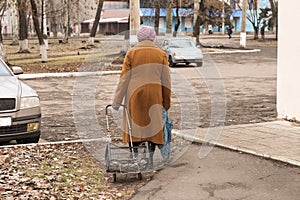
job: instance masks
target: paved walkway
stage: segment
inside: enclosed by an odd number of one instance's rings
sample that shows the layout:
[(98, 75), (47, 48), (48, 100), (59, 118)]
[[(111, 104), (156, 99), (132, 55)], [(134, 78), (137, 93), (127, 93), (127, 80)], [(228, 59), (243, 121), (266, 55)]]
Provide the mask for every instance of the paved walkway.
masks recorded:
[(191, 131), (186, 133), (174, 132), (179, 136), (184, 137), (195, 142), (206, 143), (212, 144), (229, 149), (247, 153), (287, 163), (298, 166), (300, 166), (300, 124), (298, 124), (282, 120), (277, 121), (242, 125), (236, 125), (214, 128), (209, 128), (198, 129), (194, 135), (190, 135)]

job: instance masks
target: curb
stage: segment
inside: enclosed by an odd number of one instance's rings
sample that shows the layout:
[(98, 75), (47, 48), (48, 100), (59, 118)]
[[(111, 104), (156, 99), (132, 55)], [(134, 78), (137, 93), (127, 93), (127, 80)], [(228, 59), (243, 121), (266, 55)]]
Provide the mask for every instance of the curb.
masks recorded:
[(107, 138), (96, 138), (94, 139), (87, 139), (69, 140), (64, 141), (48, 142), (31, 143), (25, 144), (20, 144), (6, 145), (0, 146), (0, 150), (2, 148), (12, 148), (17, 147), (34, 146), (52, 145), (61, 144), (66, 144), (79, 143), (96, 142), (103, 142), (107, 143), (111, 141), (111, 139)]
[(19, 79), (25, 80), (39, 78), (59, 77), (76, 77), (91, 76), (95, 76), (110, 75), (114, 75), (119, 74), (122, 72), (118, 70), (119, 71), (105, 71), (87, 72), (74, 72), (56, 73), (46, 73), (28, 74), (24, 74), (18, 75)]
[(270, 155), (271, 154), (265, 154), (257, 152), (254, 150), (250, 150), (242, 147), (238, 147), (229, 145), (225, 145), (217, 142), (214, 142), (206, 141), (197, 137), (181, 133), (180, 134), (177, 130), (173, 130), (173, 134), (174, 134), (179, 137), (183, 137), (182, 138), (195, 143), (202, 144), (210, 145), (220, 147), (222, 148), (231, 150), (245, 153), (260, 157), (277, 161), (290, 164), (291, 165), (295, 166), (300, 167), (300, 162), (283, 157)]
[(204, 55), (211, 54), (229, 54), (233, 53), (231, 54), (236, 53), (254, 53), (262, 51), (259, 49), (253, 49), (251, 50), (236, 50), (228, 51), (212, 52), (203, 52)]

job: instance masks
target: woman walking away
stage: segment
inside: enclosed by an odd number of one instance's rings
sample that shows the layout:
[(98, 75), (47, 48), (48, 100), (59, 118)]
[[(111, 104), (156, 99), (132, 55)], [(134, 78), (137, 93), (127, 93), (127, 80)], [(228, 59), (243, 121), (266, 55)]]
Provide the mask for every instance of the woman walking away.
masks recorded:
[[(156, 46), (154, 42), (156, 34), (154, 28), (147, 26), (141, 26), (138, 31), (137, 34), (138, 43), (126, 53), (118, 85), (112, 106), (115, 110), (119, 109), (120, 104), (125, 104), (129, 113), (130, 123), (131, 123), (134, 154), (138, 155), (138, 146), (143, 142), (148, 142), (150, 151), (150, 165), (153, 166), (153, 155), (157, 144), (164, 144), (164, 137), (162, 127), (162, 113), (163, 109), (168, 110), (170, 107), (171, 89), (170, 72), (169, 74), (168, 62), (166, 53)], [(122, 137), (122, 141), (130, 145), (129, 132), (124, 113), (123, 114)]]

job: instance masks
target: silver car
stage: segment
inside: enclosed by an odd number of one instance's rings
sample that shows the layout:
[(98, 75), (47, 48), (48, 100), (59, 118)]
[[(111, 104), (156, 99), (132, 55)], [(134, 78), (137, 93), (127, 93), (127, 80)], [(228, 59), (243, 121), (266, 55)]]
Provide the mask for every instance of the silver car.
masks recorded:
[(166, 52), (168, 56), (169, 66), (173, 67), (177, 64), (182, 63), (188, 65), (191, 63), (196, 63), (197, 66), (200, 67), (203, 65), (203, 57), (202, 50), (196, 46), (195, 42), (190, 38), (186, 38), (186, 37), (182, 38), (178, 37), (173, 37), (175, 38), (168, 38), (163, 40), (162, 45), (162, 49)]
[(16, 75), (24, 73), (20, 67), (12, 67), (12, 71), (0, 58), (0, 142), (2, 143), (9, 142), (14, 140), (20, 143), (35, 143), (39, 141), (40, 135), (41, 113), (39, 98), (36, 92), (30, 87), (18, 79)]

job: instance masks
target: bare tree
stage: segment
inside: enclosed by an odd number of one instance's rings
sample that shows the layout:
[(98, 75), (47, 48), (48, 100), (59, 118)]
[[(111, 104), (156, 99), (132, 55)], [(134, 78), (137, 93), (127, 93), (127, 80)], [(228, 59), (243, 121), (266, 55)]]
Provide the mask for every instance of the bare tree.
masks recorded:
[(7, 57), (6, 56), (5, 49), (3, 43), (2, 28), (2, 19), (4, 15), (4, 11), (5, 12), (7, 7), (7, 3), (6, 0), (4, 1), (0, 1), (0, 57), (4, 62), (8, 63)]
[(36, 33), (37, 35), (40, 47), (40, 51), (42, 60), (42, 62), (47, 62), (48, 58), (47, 57), (47, 50), (44, 41), (42, 32), (39, 25), (39, 21), (37, 15), (37, 6), (35, 0), (30, 0), (32, 11), (32, 16)]
[[(256, 40), (260, 37), (258, 37), (259, 33), (259, 26), (261, 22), (262, 19), (260, 17), (259, 12), (260, 14), (258, 5), (259, 1), (260, 0), (247, 0), (247, 3), (249, 11), (246, 16), (248, 21), (252, 24), (254, 31), (254, 40)], [(242, 9), (239, 4), (239, 7), (242, 11)]]
[(157, 36), (159, 33), (159, 27), (160, 11), (160, 0), (155, 0), (154, 5), (155, 3), (155, 11), (154, 26)]
[(203, 21), (204, 21), (201, 13), (204, 13), (206, 9), (205, 6), (205, 0), (201, 0), (199, 5), (199, 11), (197, 12), (198, 14), (197, 13), (197, 18), (196, 18), (193, 30), (193, 36), (196, 37), (196, 44), (199, 45), (200, 45), (199, 34), (200, 36), (200, 27), (202, 23), (203, 25)]
[(103, 5), (104, 0), (99, 0), (96, 14), (95, 18), (90, 34), (88, 41), (88, 45), (90, 46), (94, 46), (94, 39), (96, 35), (101, 15), (101, 13)]
[(12, 11), (12, 20), (13, 24), (12, 29), (12, 34), (13, 40), (11, 44), (12, 45), (18, 45), (19, 43), (18, 39), (19, 39), (18, 33), (19, 31), (19, 18), (18, 9), (17, 0), (10, 0), (10, 2), (8, 6), (9, 6), (11, 11)]
[(261, 20), (259, 16), (258, 1), (259, 0), (248, 0), (249, 10), (251, 12), (247, 13), (247, 19), (249, 20), (253, 27), (254, 31), (254, 40), (256, 40), (258, 39), (259, 29), (259, 25)]
[(18, 5), (19, 19), (19, 49), (18, 53), (30, 53), (29, 49), (28, 48), (28, 24), (27, 13), (28, 9), (27, 0), (17, 0)]
[(50, 26), (54, 37), (57, 37), (58, 33), (58, 15), (59, 11), (56, 9), (54, 8), (59, 7), (55, 5), (54, 0), (48, 0), (49, 4), (49, 14), (48, 14)]
[(166, 15), (166, 33), (171, 33), (172, 31), (172, 9), (173, 5), (172, 7), (172, 2), (171, 0), (167, 0), (166, 7), (166, 12), (167, 10)]
[(179, 11), (179, 0), (175, 0), (176, 10), (176, 20), (177, 20), (174, 28), (173, 37), (176, 37), (177, 35), (178, 30), (181, 22), (180, 20)]
[(223, 18), (222, 16), (223, 12), (223, 8), (224, 8), (225, 14), (224, 18), (225, 22), (225, 24), (231, 25), (230, 18), (231, 13), (232, 15), (232, 10), (228, 4), (224, 4), (224, 7), (223, 6), (222, 1), (216, 0), (202, 0), (200, 1), (199, 2), (199, 6), (197, 5), (194, 9), (198, 8), (198, 10), (193, 11), (197, 14), (194, 15), (195, 19), (194, 18), (193, 36), (196, 37), (196, 41), (197, 45), (200, 45), (199, 37), (200, 33), (200, 26), (203, 26), (204, 28), (209, 24), (213, 25), (214, 26), (218, 26), (223, 23)]
[(273, 28), (275, 28), (276, 38), (277, 41), (278, 37), (278, 0), (269, 0), (272, 12), (272, 17), (271, 19)]

